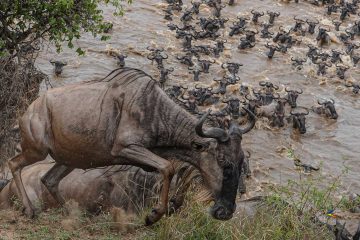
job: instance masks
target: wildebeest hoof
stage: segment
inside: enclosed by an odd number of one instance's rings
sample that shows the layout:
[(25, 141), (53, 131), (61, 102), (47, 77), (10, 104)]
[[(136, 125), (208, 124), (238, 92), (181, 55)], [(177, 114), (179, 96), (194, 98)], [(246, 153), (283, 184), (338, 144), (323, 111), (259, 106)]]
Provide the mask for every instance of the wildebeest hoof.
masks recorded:
[(154, 208), (149, 215), (146, 216), (145, 221), (145, 225), (148, 226), (149, 226), (155, 223), (160, 219), (163, 214), (156, 208)]
[(170, 215), (177, 211), (182, 205), (184, 200), (184, 197), (182, 196), (178, 196), (174, 195), (176, 196), (172, 196), (169, 202), (169, 205), (167, 214)]
[(34, 210), (31, 208), (23, 208), (23, 214), (25, 214), (28, 218), (33, 219), (35, 218), (35, 210)]

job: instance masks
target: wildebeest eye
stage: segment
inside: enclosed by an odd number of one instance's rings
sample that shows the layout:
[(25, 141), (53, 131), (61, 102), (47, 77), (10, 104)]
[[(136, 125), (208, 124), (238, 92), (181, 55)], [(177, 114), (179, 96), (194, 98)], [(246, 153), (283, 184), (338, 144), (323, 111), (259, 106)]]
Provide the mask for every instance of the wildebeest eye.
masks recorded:
[(192, 146), (194, 150), (195, 149), (197, 151), (203, 151), (207, 149), (208, 145), (200, 143), (192, 142)]

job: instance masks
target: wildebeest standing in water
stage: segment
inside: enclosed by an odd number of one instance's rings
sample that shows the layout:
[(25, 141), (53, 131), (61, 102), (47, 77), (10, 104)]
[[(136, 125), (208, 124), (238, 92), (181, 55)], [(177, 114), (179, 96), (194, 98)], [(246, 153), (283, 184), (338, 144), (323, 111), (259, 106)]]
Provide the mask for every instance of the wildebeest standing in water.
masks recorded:
[(158, 206), (146, 217), (146, 224), (153, 224), (161, 218), (167, 209), (169, 187), (174, 171), (170, 162), (162, 157), (162, 150), (155, 154), (151, 151), (158, 148), (171, 153), (181, 161), (188, 162), (198, 168), (216, 203), (211, 207), (211, 214), (215, 219), (226, 220), (231, 218), (236, 208), (235, 202), (239, 178), (239, 172), (244, 156), (241, 146), (242, 135), (250, 131), (255, 123), (255, 117), (249, 110), (245, 109), (249, 115), (249, 123), (243, 128), (232, 122), (229, 131), (213, 127), (203, 130), (203, 125), (210, 112), (206, 113), (198, 120), (172, 101), (150, 76), (139, 70), (128, 68), (121, 68), (113, 71), (104, 79), (66, 86), (50, 90), (32, 103), (19, 122), (22, 138), (21, 142), (22, 152), (7, 162), (19, 191), (26, 215), (30, 217), (34, 217), (34, 209), (25, 190), (21, 177), (21, 171), (24, 167), (44, 159), (49, 153), (57, 163), (41, 179), (53, 197), (61, 204), (65, 202), (58, 190), (59, 181), (76, 168), (86, 169), (111, 165), (131, 165), (140, 167), (148, 171), (158, 171), (164, 179)]

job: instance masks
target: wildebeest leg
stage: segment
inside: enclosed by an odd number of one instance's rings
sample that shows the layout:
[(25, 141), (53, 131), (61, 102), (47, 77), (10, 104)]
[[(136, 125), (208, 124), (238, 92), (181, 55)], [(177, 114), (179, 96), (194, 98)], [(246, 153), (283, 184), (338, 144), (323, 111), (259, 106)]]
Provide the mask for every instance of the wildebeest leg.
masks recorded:
[(192, 174), (194, 170), (195, 169), (187, 165), (187, 167), (180, 169), (177, 173), (177, 177), (176, 181), (175, 186), (179, 186), (177, 190), (176, 188), (176, 193), (171, 197), (169, 207), (169, 213), (170, 215), (180, 208), (183, 204), (185, 196), (185, 195), (191, 184), (193, 179), (192, 177), (193, 175)]
[(64, 165), (58, 163), (54, 163), (56, 164), (41, 178), (41, 181), (45, 186), (55, 200), (62, 206), (65, 202), (64, 198), (60, 195), (58, 188), (59, 182), (66, 176), (71, 172), (73, 171), (73, 168), (68, 167)]
[(246, 192), (246, 188), (245, 177), (243, 173), (242, 172), (239, 178), (239, 181), (238, 190), (240, 194), (245, 194)]
[(24, 154), (19, 154), (8, 161), (8, 165), (12, 173), (15, 182), (19, 192), (21, 200), (25, 208), (24, 212), (28, 217), (33, 218), (34, 218), (35, 214), (35, 209), (28, 197), (26, 193), (25, 188), (22, 181), (21, 172), (22, 168), (35, 162), (37, 161), (29, 161), (29, 160), (25, 158)]
[(162, 188), (160, 194), (160, 200), (158, 206), (153, 209), (150, 214), (146, 217), (145, 221), (146, 225), (150, 225), (158, 221), (165, 213), (167, 209), (168, 199), (170, 184), (174, 174), (174, 170), (172, 164), (168, 161), (156, 155), (147, 149), (143, 147), (135, 145), (131, 145), (120, 151), (119, 156), (126, 158), (130, 160), (135, 164), (143, 165), (152, 167), (158, 170), (158, 171), (163, 177), (163, 181)]

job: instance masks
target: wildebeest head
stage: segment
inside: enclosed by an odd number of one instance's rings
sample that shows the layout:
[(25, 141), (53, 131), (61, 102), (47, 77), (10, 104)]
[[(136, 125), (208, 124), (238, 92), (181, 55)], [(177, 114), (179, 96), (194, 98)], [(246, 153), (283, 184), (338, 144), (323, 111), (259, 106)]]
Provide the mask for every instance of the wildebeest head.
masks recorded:
[(51, 60), (50, 63), (55, 66), (54, 72), (57, 76), (61, 74), (63, 70), (63, 67), (67, 65), (67, 63), (63, 61), (57, 61)]
[(201, 67), (203, 72), (205, 73), (209, 73), (209, 69), (212, 64), (215, 63), (215, 60), (209, 61), (211, 60), (202, 60), (198, 59), (199, 64)]
[(318, 35), (317, 35), (316, 39), (319, 43), (320, 45), (327, 44), (330, 42), (330, 38), (327, 32), (330, 30), (320, 27), (319, 27), (318, 31)]
[(340, 56), (341, 55), (343, 55), (343, 53), (335, 50), (332, 50), (331, 61), (333, 63), (342, 62), (342, 60)]
[(252, 18), (252, 22), (256, 23), (254, 24), (258, 23), (259, 16), (260, 17), (264, 15), (264, 12), (260, 12), (253, 10), (251, 12), (253, 16)]
[(274, 24), (275, 18), (280, 16), (280, 12), (275, 12), (267, 11), (267, 13), (269, 16), (269, 22), (270, 24)]
[(204, 144), (193, 143), (194, 149), (201, 152), (201, 157), (202, 161), (199, 161), (199, 169), (206, 184), (210, 189), (215, 200), (215, 204), (211, 208), (210, 212), (213, 217), (220, 220), (226, 220), (231, 219), (236, 208), (235, 200), (236, 200), (240, 169), (244, 159), (244, 153), (241, 147), (242, 135), (250, 131), (255, 125), (255, 115), (247, 109), (243, 109), (249, 114), (250, 119), (246, 127), (242, 129), (235, 123), (231, 123), (228, 132), (220, 128), (210, 128), (206, 130), (203, 130), (203, 125), (210, 112), (203, 115), (196, 125), (195, 129), (198, 136), (205, 138), (214, 138)]
[(315, 28), (318, 23), (319, 25), (319, 21), (318, 20), (314, 21), (309, 21), (311, 20), (307, 19), (306, 22), (308, 25), (308, 31), (310, 34), (314, 34), (315, 32)]
[(304, 20), (300, 19), (295, 16), (294, 15), (295, 24), (293, 28), (291, 29), (295, 32), (297, 32), (301, 31), (301, 32), (303, 31), (302, 27), (304, 23)]
[(291, 107), (292, 108), (296, 108), (297, 106), (296, 100), (297, 102), (298, 95), (303, 93), (303, 91), (301, 88), (300, 91), (295, 90), (291, 90), (287, 88), (285, 88), (286, 93), (287, 91), (287, 95), (286, 97), (288, 102)]
[(345, 72), (350, 68), (347, 66), (343, 66), (336, 64), (336, 72), (337, 76), (341, 79), (345, 79)]
[(247, 109), (248, 109), (253, 113), (255, 114), (256, 112), (256, 108), (257, 108), (261, 105), (261, 101), (259, 99), (250, 97), (250, 94), (246, 94), (248, 95), (245, 95), (246, 100), (248, 100)]
[(216, 79), (216, 78), (212, 80), (219, 82), (217, 83), (219, 83), (219, 87), (217, 90), (216, 89), (214, 93), (226, 94), (224, 93), (226, 93), (226, 89), (229, 84), (230, 86), (230, 81), (229, 83), (228, 78), (224, 77), (220, 79)]
[(245, 38), (241, 38), (240, 40), (240, 44), (238, 45), (238, 49), (241, 49), (252, 48), (256, 45), (254, 44), (249, 40)]
[(275, 108), (275, 110), (272, 117), (272, 125), (275, 126), (282, 127), (286, 124), (284, 123), (285, 113), (285, 105), (287, 101), (287, 99), (281, 98), (279, 97), (275, 99), (275, 100), (277, 104)]
[(203, 3), (199, 2), (195, 2), (191, 1), (192, 6), (191, 11), (196, 14), (199, 14), (199, 11), (200, 5)]
[(298, 129), (301, 134), (305, 134), (306, 132), (306, 124), (305, 126), (306, 120), (306, 115), (310, 114), (309, 113), (309, 112), (306, 108), (306, 112), (305, 113), (301, 112), (293, 112), (293, 110), (291, 110), (290, 114), (292, 115), (293, 127), (294, 129)]
[(360, 90), (360, 85), (355, 83), (346, 83), (345, 86), (348, 87), (352, 87), (352, 90), (354, 94), (358, 94)]
[(125, 54), (117, 54), (116, 57), (118, 61), (117, 63), (119, 67), (125, 67), (125, 58), (129, 57)]
[(273, 58), (275, 51), (279, 51), (280, 50), (278, 46), (271, 45), (268, 43), (264, 46), (269, 49), (269, 52), (267, 54), (268, 58), (271, 59)]
[(256, 40), (255, 35), (258, 34), (258, 31), (254, 32), (256, 31), (247, 30), (246, 33), (246, 40), (251, 41), (249, 42), (254, 43)]
[(295, 58), (291, 57), (292, 64), (296, 69), (301, 70), (302, 68), (303, 62), (304, 64), (307, 60), (308, 59)]
[(318, 104), (322, 106), (323, 110), (325, 115), (331, 119), (337, 119), (338, 117), (338, 115), (335, 108), (335, 101), (333, 99), (329, 99), (331, 100), (323, 101), (318, 100)]
[(222, 100), (224, 101), (222, 102), (227, 104), (226, 110), (230, 116), (234, 119), (238, 119), (240, 116), (240, 100), (237, 98), (231, 98), (227, 100)]
[(336, 31), (340, 31), (340, 26), (342, 23), (343, 22), (333, 20), (332, 23), (334, 24), (335, 28)]

